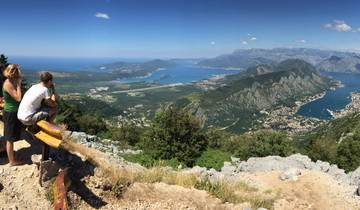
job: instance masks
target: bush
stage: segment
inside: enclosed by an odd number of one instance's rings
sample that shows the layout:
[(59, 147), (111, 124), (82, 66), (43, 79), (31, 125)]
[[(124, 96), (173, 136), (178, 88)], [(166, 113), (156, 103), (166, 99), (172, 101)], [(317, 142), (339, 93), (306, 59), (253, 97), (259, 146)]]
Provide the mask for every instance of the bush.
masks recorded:
[(124, 122), (119, 128), (113, 128), (109, 129), (110, 137), (113, 141), (117, 141), (122, 143), (124, 145), (129, 145), (134, 146), (139, 142), (140, 138), (140, 129), (133, 123), (128, 123)]
[(161, 160), (155, 161), (153, 166), (169, 166), (175, 169), (178, 168), (179, 165), (182, 165), (182, 163), (175, 158), (173, 158), (169, 160)]
[(195, 161), (207, 147), (207, 140), (201, 129), (201, 124), (199, 120), (186, 111), (181, 109), (177, 109), (175, 106), (170, 106), (166, 108), (163, 107), (160, 112), (157, 113), (150, 129), (145, 136), (144, 140), (141, 145), (144, 151), (155, 159), (169, 160), (170, 159), (175, 158), (186, 165), (191, 167), (195, 162)]
[(227, 132), (223, 130), (221, 130), (214, 128), (209, 128), (206, 133), (206, 137), (208, 141), (208, 147), (211, 148), (215, 149), (222, 148), (223, 146), (231, 137), (230, 133)]
[(138, 163), (143, 166), (149, 168), (154, 167), (169, 166), (173, 168), (177, 168), (178, 166), (182, 164), (182, 163), (175, 158), (174, 158), (167, 160), (156, 160), (148, 154), (141, 153), (139, 154), (128, 154), (123, 156), (123, 158), (127, 161), (135, 163)]
[(85, 114), (86, 115), (82, 115), (76, 118), (76, 121), (79, 127), (79, 131), (82, 131), (88, 134), (95, 135), (106, 130), (107, 129), (106, 124), (102, 118), (100, 116)]
[(295, 149), (287, 136), (287, 134), (283, 132), (265, 131), (259, 131), (252, 134), (244, 134), (240, 136), (236, 136), (231, 138), (229, 142), (226, 145), (226, 151), (231, 151), (236, 157), (240, 157), (242, 159), (247, 159), (251, 157), (263, 157), (271, 155), (286, 156), (290, 155), (290, 154), (294, 153)]
[(356, 169), (360, 166), (360, 155), (359, 157), (360, 151), (360, 141), (354, 139), (350, 137), (350, 138), (345, 139), (339, 146), (337, 152), (337, 157), (336, 162), (339, 166), (347, 171), (352, 171)]
[(143, 166), (148, 168), (153, 166), (155, 162), (155, 159), (149, 155), (147, 154), (142, 153), (138, 154), (128, 154), (123, 156), (123, 158), (127, 161), (135, 163), (138, 163)]
[(334, 163), (336, 159), (337, 153), (337, 148), (338, 146), (336, 142), (330, 139), (323, 138), (319, 138), (311, 141), (307, 148), (307, 154), (311, 159), (315, 161), (318, 160), (326, 161), (332, 163)]
[(217, 170), (220, 170), (223, 166), (224, 161), (231, 161), (231, 155), (230, 153), (219, 150), (210, 149), (206, 151), (196, 160), (195, 165), (208, 168), (213, 168)]

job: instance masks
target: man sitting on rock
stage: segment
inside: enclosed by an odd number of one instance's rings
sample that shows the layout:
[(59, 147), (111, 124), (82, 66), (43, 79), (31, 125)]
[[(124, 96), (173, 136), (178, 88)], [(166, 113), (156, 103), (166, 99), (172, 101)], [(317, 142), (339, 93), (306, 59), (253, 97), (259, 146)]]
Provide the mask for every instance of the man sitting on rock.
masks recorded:
[(25, 93), (21, 102), (19, 106), (18, 113), (18, 119), (25, 125), (29, 126), (34, 125), (39, 121), (45, 119), (53, 123), (56, 116), (57, 110), (56, 111), (57, 106), (53, 84), (52, 80), (53, 78), (52, 74), (48, 72), (43, 72), (40, 76), (40, 82), (34, 85)]

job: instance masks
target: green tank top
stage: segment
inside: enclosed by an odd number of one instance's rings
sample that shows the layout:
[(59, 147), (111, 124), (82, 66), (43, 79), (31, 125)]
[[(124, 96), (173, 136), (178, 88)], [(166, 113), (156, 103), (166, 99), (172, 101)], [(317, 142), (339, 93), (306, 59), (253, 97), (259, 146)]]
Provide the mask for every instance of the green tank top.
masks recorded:
[(4, 104), (4, 111), (9, 112), (16, 112), (18, 109), (20, 102), (18, 102), (9, 95), (8, 92), (6, 92), (3, 88), (3, 95), (5, 103)]

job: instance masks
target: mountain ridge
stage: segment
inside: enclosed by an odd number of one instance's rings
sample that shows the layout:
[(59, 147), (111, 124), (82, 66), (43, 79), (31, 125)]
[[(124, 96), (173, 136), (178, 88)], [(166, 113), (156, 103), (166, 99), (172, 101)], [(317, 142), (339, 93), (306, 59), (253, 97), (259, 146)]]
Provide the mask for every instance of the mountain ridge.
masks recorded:
[[(340, 59), (354, 59), (359, 57), (358, 53), (350, 52), (345, 52), (330, 50), (324, 50), (308, 48), (284, 48), (262, 49), (252, 48), (254, 49), (242, 49), (236, 50), (231, 53), (218, 56), (214, 58), (206, 59), (199, 61), (198, 65), (206, 67), (231, 68), (239, 68), (246, 69), (250, 67), (255, 66), (259, 64), (277, 64), (285, 60), (290, 59), (301, 59), (306, 61), (313, 65), (317, 65), (326, 60), (336, 57)], [(343, 72), (344, 70), (333, 65), (332, 68), (339, 72)], [(335, 71), (330, 69), (325, 68), (321, 68), (322, 71)], [(352, 71), (360, 74), (360, 70)], [(360, 63), (360, 61), (356, 61), (355, 65)], [(350, 68), (345, 65), (345, 69)]]
[(234, 123), (235, 120), (241, 121), (241, 123), (237, 123), (236, 130), (240, 130), (245, 124), (253, 121), (261, 116), (260, 111), (271, 109), (278, 106), (294, 106), (296, 101), (300, 100), (308, 96), (312, 96), (322, 92), (329, 88), (332, 84), (331, 80), (320, 75), (313, 65), (298, 59), (292, 59), (282, 62), (278, 66), (261, 65), (261, 71), (257, 68), (250, 68), (246, 71), (239, 74), (230, 76), (225, 85), (214, 90), (206, 92), (199, 97), (197, 101), (192, 101), (187, 107), (192, 110), (206, 122), (203, 124), (207, 127), (212, 125), (216, 127), (222, 127)]

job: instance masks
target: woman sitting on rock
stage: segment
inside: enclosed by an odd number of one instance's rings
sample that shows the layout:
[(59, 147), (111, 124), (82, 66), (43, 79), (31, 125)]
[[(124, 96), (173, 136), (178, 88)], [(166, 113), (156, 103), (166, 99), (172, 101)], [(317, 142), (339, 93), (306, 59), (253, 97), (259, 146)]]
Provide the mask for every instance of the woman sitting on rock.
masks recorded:
[(21, 83), (22, 79), (21, 76), (21, 72), (18, 65), (14, 64), (9, 64), (4, 71), (4, 75), (6, 79), (3, 85), (4, 109), (3, 115), (4, 129), (4, 138), (6, 141), (6, 149), (10, 165), (13, 166), (21, 164), (21, 162), (15, 159), (13, 147), (14, 142), (20, 139), (21, 128), (22, 126), (21, 122), (17, 119), (17, 113), (20, 101), (22, 96), (21, 89)]

